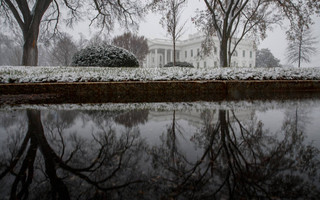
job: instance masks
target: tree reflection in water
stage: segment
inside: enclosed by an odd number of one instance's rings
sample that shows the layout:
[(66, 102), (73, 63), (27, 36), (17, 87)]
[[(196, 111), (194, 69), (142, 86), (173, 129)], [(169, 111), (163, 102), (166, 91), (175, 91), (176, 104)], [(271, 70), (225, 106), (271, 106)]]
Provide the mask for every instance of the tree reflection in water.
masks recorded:
[[(27, 110), (26, 115), (16, 112), (0, 113), (1, 122), (0, 126), (1, 138), (6, 133), (7, 139), (2, 138), (0, 164), (0, 199), (316, 199), (319, 195), (319, 167), (318, 156), (319, 150), (304, 141), (304, 127), (301, 122), (309, 118), (298, 116), (298, 112), (287, 112), (280, 132), (274, 133), (264, 129), (264, 124), (253, 115), (249, 120), (242, 121), (233, 110), (203, 110), (201, 114), (202, 125), (190, 139), (193, 147), (201, 151), (196, 159), (186, 152), (179, 138), (185, 138), (184, 133), (185, 127), (180, 127), (174, 110), (169, 126), (163, 128), (164, 132), (160, 137), (160, 143), (150, 146), (141, 135), (139, 125), (148, 123), (149, 110), (137, 110), (125, 112), (89, 111), (47, 111)], [(93, 128), (84, 135), (78, 133), (88, 123), (92, 123)], [(80, 121), (83, 123), (78, 131), (71, 128)], [(124, 125), (125, 129), (117, 129), (118, 124)]]
[[(233, 111), (218, 110), (218, 119), (214, 125), (213, 120), (213, 116), (215, 112), (207, 111), (203, 112), (202, 117), (204, 122), (204, 126), (192, 139), (197, 146), (203, 149), (203, 153), (196, 162), (190, 162), (187, 157), (177, 152), (174, 159), (171, 158), (173, 154), (168, 149), (165, 145), (161, 145), (157, 148), (153, 148), (153, 161), (159, 177), (163, 193), (168, 195), (164, 198), (193, 199), (316, 199), (319, 195), (319, 178), (318, 174), (319, 164), (317, 156), (319, 151), (312, 146), (303, 144), (304, 140), (303, 133), (296, 130), (296, 123), (289, 123), (297, 121), (289, 118), (285, 120), (281, 133), (272, 134), (267, 131), (263, 131), (263, 124), (259, 121), (252, 121), (249, 126), (241, 123)], [(279, 140), (277, 134), (283, 134), (283, 138)]]
[[(1, 172), (0, 177), (3, 195), (1, 198), (8, 196), (12, 199), (54, 199), (89, 199), (122, 198), (134, 194), (138, 194), (135, 190), (135, 184), (146, 182), (142, 172), (139, 172), (138, 164), (145, 145), (144, 141), (139, 136), (139, 132), (135, 130), (130, 132), (125, 132), (120, 135), (116, 135), (115, 131), (110, 127), (104, 127), (91, 135), (93, 139), (89, 141), (75, 134), (70, 134), (68, 138), (64, 135), (63, 129), (67, 127), (57, 121), (50, 119), (46, 126), (49, 133), (45, 134), (41, 120), (40, 111), (32, 110), (27, 110), (28, 130), (25, 136), (22, 140), (16, 140), (7, 146), (19, 148), (8, 152), (11, 155), (3, 155), (1, 159)], [(54, 146), (59, 142), (61, 143), (58, 151)]]

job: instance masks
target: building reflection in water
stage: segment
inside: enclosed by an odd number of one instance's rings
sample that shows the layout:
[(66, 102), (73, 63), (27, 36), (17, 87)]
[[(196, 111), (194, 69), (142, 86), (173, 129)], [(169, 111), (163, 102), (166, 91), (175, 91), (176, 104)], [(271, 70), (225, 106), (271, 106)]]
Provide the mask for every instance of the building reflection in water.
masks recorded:
[[(1, 144), (0, 163), (0, 199), (7, 199), (315, 199), (320, 195), (319, 180), (319, 150), (316, 144), (306, 141), (306, 131), (315, 119), (310, 114), (312, 110), (304, 109), (297, 106), (293, 109), (281, 110), (284, 117), (279, 122), (281, 128), (275, 133), (261, 121), (254, 109), (239, 110), (218, 108), (214, 109), (160, 110), (139, 109), (131, 110), (69, 110), (34, 110), (0, 111), (0, 140)], [(315, 105), (320, 108), (319, 100)], [(156, 143), (151, 138), (157, 137)]]

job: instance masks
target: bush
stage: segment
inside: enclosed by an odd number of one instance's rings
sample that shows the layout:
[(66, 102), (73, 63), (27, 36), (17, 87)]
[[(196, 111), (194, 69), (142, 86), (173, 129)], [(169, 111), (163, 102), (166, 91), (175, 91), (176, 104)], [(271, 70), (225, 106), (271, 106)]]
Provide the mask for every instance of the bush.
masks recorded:
[(72, 66), (90, 66), (111, 67), (139, 67), (139, 63), (137, 59), (133, 54), (122, 48), (117, 47), (110, 45), (107, 45), (103, 46), (98, 46), (88, 47), (79, 51), (75, 53), (72, 59)]
[[(194, 67), (191, 63), (185, 62), (176, 62), (175, 67), (185, 67), (194, 68)], [(166, 67), (174, 67), (173, 64), (173, 62), (170, 62), (165, 65), (163, 66)]]

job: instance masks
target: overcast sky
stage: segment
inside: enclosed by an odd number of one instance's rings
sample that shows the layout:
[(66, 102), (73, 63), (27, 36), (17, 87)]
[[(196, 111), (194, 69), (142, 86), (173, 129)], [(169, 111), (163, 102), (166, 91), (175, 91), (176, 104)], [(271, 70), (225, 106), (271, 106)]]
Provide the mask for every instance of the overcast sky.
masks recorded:
[[(268, 37), (263, 41), (262, 41), (258, 47), (258, 49), (267, 48), (271, 50), (275, 57), (280, 59), (282, 64), (288, 64), (285, 56), (285, 52), (287, 45), (285, 30), (286, 26), (284, 25), (281, 27), (277, 26), (271, 31), (267, 32)], [(146, 16), (145, 20), (141, 22), (138, 34), (146, 37), (150, 39), (157, 38), (168, 38), (165, 31), (159, 23), (160, 15), (151, 13)], [(182, 19), (183, 21), (186, 20), (188, 21), (185, 28), (185, 34), (182, 39), (187, 38), (189, 34), (198, 32), (197, 28), (191, 23), (191, 17), (194, 17), (196, 9), (204, 9), (205, 7), (203, 1), (195, 0), (189, 0), (187, 5), (184, 9)], [(319, 38), (319, 41), (316, 46), (318, 49), (317, 55), (313, 56), (310, 63), (307, 64), (303, 63), (302, 66), (316, 67), (320, 67), (320, 18), (318, 17), (314, 17), (315, 24), (312, 27), (313, 35)], [(75, 28), (73, 32), (83, 32), (88, 38), (92, 36), (96, 31), (92, 28), (88, 29), (88, 26), (82, 24), (80, 28)], [(118, 28), (111, 35), (119, 35), (125, 31)]]

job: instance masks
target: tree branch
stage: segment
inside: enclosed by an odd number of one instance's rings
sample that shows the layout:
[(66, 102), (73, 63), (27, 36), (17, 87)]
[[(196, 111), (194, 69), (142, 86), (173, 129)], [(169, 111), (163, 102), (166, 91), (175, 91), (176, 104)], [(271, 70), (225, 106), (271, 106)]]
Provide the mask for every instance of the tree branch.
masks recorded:
[(18, 12), (13, 4), (10, 0), (4, 0), (8, 6), (14, 16), (20, 27), (23, 32), (25, 31), (25, 25)]

